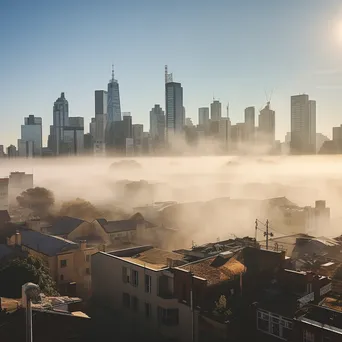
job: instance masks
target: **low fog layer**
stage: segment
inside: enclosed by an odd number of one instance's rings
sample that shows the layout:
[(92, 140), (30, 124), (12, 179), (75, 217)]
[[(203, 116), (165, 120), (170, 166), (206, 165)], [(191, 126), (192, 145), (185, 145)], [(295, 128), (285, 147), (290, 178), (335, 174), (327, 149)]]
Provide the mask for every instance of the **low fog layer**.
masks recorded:
[[(260, 211), (259, 201), (275, 197), (284, 197), (300, 206), (314, 206), (316, 200), (327, 200), (327, 206), (331, 208), (331, 228), (319, 227), (318, 235), (333, 236), (340, 235), (342, 231), (340, 207), (342, 203), (342, 160), (340, 156), (319, 156), (301, 157), (282, 156), (278, 157), (195, 157), (118, 159), (108, 158), (29, 160), (0, 160), (0, 177), (7, 177), (12, 171), (21, 171), (34, 174), (34, 186), (42, 187), (50, 190), (54, 196), (54, 213), (79, 216), (91, 209), (95, 216), (100, 215), (110, 219), (116, 219), (126, 217), (135, 212), (137, 207), (149, 219), (169, 227), (181, 230), (184, 240), (188, 245), (193, 240), (199, 243), (230, 238), (233, 234), (239, 236), (254, 236), (254, 222), (256, 218), (265, 221), (267, 217)], [(163, 201), (173, 201), (186, 204), (159, 209), (158, 214), (140, 207)], [(231, 203), (229, 198), (250, 200)], [(93, 219), (87, 215), (85, 219)]]

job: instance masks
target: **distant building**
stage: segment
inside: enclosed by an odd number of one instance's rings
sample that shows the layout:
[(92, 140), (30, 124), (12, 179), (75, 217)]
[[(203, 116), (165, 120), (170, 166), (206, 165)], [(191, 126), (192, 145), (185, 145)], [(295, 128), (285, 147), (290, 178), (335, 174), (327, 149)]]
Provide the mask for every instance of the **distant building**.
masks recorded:
[(133, 134), (134, 150), (135, 154), (140, 155), (142, 154), (143, 136), (143, 125), (141, 124), (133, 124), (132, 127)]
[(18, 196), (24, 191), (30, 188), (33, 188), (34, 185), (33, 180), (33, 174), (27, 174), (24, 172), (11, 172), (9, 176), (9, 188), (10, 196), (11, 200), (15, 200), (17, 196)]
[[(42, 118), (33, 116), (35, 115), (30, 115), (24, 119), (24, 125), (21, 126), (21, 136), (20, 143), (18, 139), (18, 151), (20, 157), (25, 157), (42, 156)], [(22, 145), (25, 145), (25, 149), (23, 149)]]
[(2, 145), (0, 145), (0, 158), (4, 158), (5, 156), (4, 146)]
[(184, 124), (184, 118), (183, 95), (183, 89), (180, 83), (173, 82), (165, 83), (166, 105), (166, 130), (168, 141), (172, 140), (172, 136), (182, 133)]
[(222, 115), (222, 105), (220, 101), (216, 100), (214, 100), (212, 104), (211, 102), (211, 120), (214, 121), (219, 121), (221, 119)]
[(112, 67), (112, 77), (108, 84), (107, 92), (108, 94), (107, 106), (108, 122), (122, 121), (121, 120), (121, 109), (120, 98), (119, 85), (118, 81), (114, 78), (114, 67)]
[(96, 155), (103, 155), (105, 152), (105, 135), (107, 123), (107, 92), (102, 90), (96, 90), (95, 93), (95, 136), (94, 151)]
[(165, 116), (164, 112), (159, 104), (157, 104), (151, 109), (150, 114), (150, 135), (153, 142), (155, 146), (163, 146), (165, 141)]
[(228, 152), (230, 150), (231, 146), (231, 122), (229, 118), (222, 117), (220, 121), (219, 122), (219, 136), (221, 145), (224, 151)]
[(8, 158), (16, 158), (18, 154), (17, 155), (17, 150), (15, 146), (13, 145), (11, 145), (7, 147), (7, 154)]
[(191, 118), (186, 118), (185, 121), (185, 126), (189, 127), (193, 127), (194, 125)]
[(270, 102), (268, 102), (264, 109), (261, 110), (259, 116), (258, 136), (258, 142), (262, 143), (266, 145), (270, 148), (272, 149), (274, 148), (275, 140), (275, 111), (271, 110), (270, 107)]
[(86, 153), (92, 153), (94, 148), (94, 143), (93, 136), (89, 133), (85, 134), (84, 135), (84, 149)]
[(316, 153), (316, 101), (309, 100), (309, 96), (307, 94), (291, 96), (291, 154), (309, 154)]
[(207, 107), (203, 107), (198, 109), (198, 122), (200, 126), (207, 126), (209, 123), (209, 108)]
[(255, 139), (255, 107), (247, 107), (244, 112), (245, 134), (246, 142), (252, 143)]
[(0, 178), (0, 210), (4, 210), (6, 211), (8, 210), (9, 200), (9, 178)]
[(91, 134), (92, 138), (95, 139), (96, 137), (96, 120), (95, 118), (91, 118), (91, 122), (89, 124), (89, 134)]

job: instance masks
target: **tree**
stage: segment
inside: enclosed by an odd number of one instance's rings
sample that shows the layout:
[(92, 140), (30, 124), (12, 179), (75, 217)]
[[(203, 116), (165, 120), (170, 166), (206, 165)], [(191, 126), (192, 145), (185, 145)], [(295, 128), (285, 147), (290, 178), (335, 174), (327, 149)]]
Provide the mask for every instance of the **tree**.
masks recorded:
[(50, 208), (54, 203), (55, 201), (53, 193), (49, 190), (45, 188), (41, 187), (36, 187), (34, 188), (30, 188), (23, 192), (16, 198), (19, 205), (24, 208), (28, 208), (32, 210), (34, 214), (44, 218), (48, 213)]
[(227, 309), (227, 301), (226, 296), (222, 295), (218, 298), (220, 299), (216, 302), (215, 303), (215, 307), (213, 313), (217, 315), (223, 315), (228, 316), (231, 314), (231, 310), (229, 309)]
[(58, 295), (55, 282), (53, 280), (50, 275), (47, 267), (41, 259), (30, 256), (27, 258), (18, 258), (7, 261), (0, 265), (0, 296), (12, 298), (20, 298), (22, 285), (28, 282), (32, 282), (39, 285), (41, 292), (47, 295)]

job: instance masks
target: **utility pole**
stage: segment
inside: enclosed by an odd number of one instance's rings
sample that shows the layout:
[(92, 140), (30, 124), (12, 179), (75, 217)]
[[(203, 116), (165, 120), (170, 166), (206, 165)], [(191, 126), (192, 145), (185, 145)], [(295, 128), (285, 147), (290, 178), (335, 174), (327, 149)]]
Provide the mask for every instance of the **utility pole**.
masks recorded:
[(264, 232), (264, 236), (266, 236), (266, 250), (268, 250), (268, 248), (269, 236), (273, 237), (273, 233), (271, 232), (269, 232), (269, 222), (267, 218), (265, 226), (266, 228), (266, 232)]
[(192, 327), (192, 333), (191, 331), (192, 337), (192, 342), (195, 342), (195, 316), (194, 303), (193, 286), (194, 285), (193, 280), (193, 274), (190, 270), (191, 283), (190, 298), (191, 313), (192, 317), (192, 323), (191, 321)]
[(24, 305), (26, 306), (26, 342), (32, 342), (33, 340), (32, 327), (32, 300), (39, 300), (39, 295), (40, 291), (39, 286), (33, 283), (27, 283), (23, 285), (23, 291), (26, 297)]
[(257, 247), (257, 235), (258, 225), (258, 221), (256, 218), (255, 223), (255, 247)]

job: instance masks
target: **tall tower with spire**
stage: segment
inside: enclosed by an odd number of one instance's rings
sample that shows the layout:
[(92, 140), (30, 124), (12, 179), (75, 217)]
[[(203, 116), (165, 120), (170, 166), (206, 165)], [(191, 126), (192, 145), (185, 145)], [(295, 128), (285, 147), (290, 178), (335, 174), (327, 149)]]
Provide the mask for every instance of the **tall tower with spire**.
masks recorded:
[(108, 123), (116, 121), (121, 121), (121, 111), (120, 98), (119, 85), (118, 81), (114, 78), (114, 67), (112, 64), (112, 77), (108, 84), (108, 97), (107, 110), (108, 118), (107, 116)]

